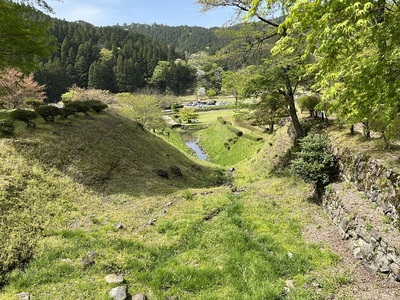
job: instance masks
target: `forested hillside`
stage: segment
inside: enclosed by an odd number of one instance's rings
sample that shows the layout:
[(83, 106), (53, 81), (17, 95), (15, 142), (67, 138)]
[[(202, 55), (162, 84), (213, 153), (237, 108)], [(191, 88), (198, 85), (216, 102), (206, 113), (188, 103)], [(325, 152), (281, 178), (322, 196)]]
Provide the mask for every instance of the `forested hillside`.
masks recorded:
[[(209, 54), (213, 54), (228, 44), (232, 37), (216, 35), (217, 28), (208, 29), (200, 27), (179, 26), (175, 27), (154, 24), (150, 25), (133, 24), (129, 26), (117, 26), (97, 27), (85, 22), (70, 22), (56, 19), (48, 18), (51, 24), (51, 35), (55, 38), (57, 50), (52, 54), (50, 59), (42, 61), (34, 78), (41, 84), (46, 86), (45, 91), (50, 102), (59, 101), (61, 94), (65, 93), (70, 86), (74, 85), (99, 89), (108, 90), (114, 93), (137, 91), (150, 84), (160, 92), (165, 92), (167, 88), (174, 94), (182, 94), (193, 90), (195, 70), (186, 64), (189, 55), (203, 51)], [(159, 63), (161, 70), (152, 78), (154, 72)], [(159, 75), (161, 71), (163, 78), (160, 83)], [(168, 71), (164, 66), (167, 66), (161, 62), (167, 62)]]
[(158, 41), (163, 42), (174, 47), (180, 51), (186, 52), (190, 54), (201, 51), (205, 51), (211, 54), (214, 54), (223, 47), (230, 41), (230, 38), (221, 36), (217, 32), (221, 28), (206, 28), (195, 26), (170, 26), (159, 24), (150, 24), (152, 25), (133, 23), (129, 25), (123, 25), (123, 28), (131, 30), (153, 38)]
[(48, 61), (44, 61), (35, 74), (35, 78), (39, 83), (47, 85), (46, 91), (48, 98), (52, 101), (57, 101), (64, 92), (73, 84), (82, 87), (93, 87), (114, 92), (131, 92), (143, 87), (147, 78), (151, 76), (159, 61), (176, 59), (179, 55), (168, 48), (166, 44), (154, 40), (132, 31), (128, 31), (118, 27), (96, 27), (86, 22), (70, 22), (52, 19), (52, 32), (57, 42), (57, 50)]

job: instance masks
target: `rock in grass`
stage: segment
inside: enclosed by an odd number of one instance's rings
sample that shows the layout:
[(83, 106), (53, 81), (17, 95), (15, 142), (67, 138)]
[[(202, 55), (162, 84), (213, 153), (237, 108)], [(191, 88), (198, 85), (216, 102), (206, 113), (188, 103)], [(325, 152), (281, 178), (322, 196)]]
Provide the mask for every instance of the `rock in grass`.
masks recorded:
[(114, 300), (123, 300), (127, 299), (127, 288), (123, 286), (121, 286), (119, 287), (113, 288), (109, 293), (109, 297)]
[(124, 281), (124, 277), (122, 275), (110, 274), (106, 276), (106, 282), (109, 283), (117, 283), (115, 284), (123, 283)]
[(91, 251), (88, 253), (88, 257), (90, 260), (94, 260), (97, 255), (97, 253), (93, 251)]
[(95, 262), (95, 258), (97, 255), (97, 253), (93, 251), (90, 251), (87, 256), (88, 257), (84, 257), (81, 261), (81, 262), (85, 268), (90, 266), (94, 264)]
[(147, 297), (143, 294), (137, 294), (133, 296), (132, 295), (132, 300), (147, 300)]
[(30, 293), (28, 292), (23, 292), (18, 294), (17, 293), (17, 297), (22, 300), (30, 300)]
[(113, 225), (116, 230), (124, 229), (124, 225), (120, 222), (117, 223)]

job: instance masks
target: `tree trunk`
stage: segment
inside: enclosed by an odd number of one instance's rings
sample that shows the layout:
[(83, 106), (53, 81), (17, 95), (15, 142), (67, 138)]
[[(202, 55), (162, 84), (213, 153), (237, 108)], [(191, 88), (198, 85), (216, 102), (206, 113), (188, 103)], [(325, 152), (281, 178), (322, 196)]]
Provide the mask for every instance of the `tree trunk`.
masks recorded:
[(300, 122), (298, 118), (296, 109), (294, 96), (294, 92), (291, 81), (290, 80), (289, 75), (287, 72), (289, 71), (289, 67), (285, 68), (284, 69), (284, 75), (286, 90), (284, 91), (280, 90), (280, 93), (283, 94), (287, 101), (289, 108), (289, 115), (290, 115), (295, 132), (295, 143), (297, 143), (298, 139), (302, 138), (303, 136), (303, 130), (302, 130)]
[(296, 141), (301, 138), (303, 137), (303, 130), (302, 130), (300, 122), (297, 115), (294, 98), (292, 94), (289, 98), (288, 96), (289, 106), (289, 112), (295, 131), (296, 134), (295, 139)]
[(370, 132), (369, 122), (368, 121), (364, 121), (362, 122), (363, 126), (363, 132), (364, 136), (368, 139), (371, 137)]
[(273, 121), (271, 121), (269, 125), (270, 131), (271, 134), (274, 130), (274, 126), (275, 122)]

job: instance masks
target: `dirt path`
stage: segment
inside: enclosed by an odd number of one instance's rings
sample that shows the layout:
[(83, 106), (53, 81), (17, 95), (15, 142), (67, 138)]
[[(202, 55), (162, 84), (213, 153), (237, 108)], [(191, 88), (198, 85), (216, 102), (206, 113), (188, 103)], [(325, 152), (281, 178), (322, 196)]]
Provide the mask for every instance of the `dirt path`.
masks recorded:
[(400, 299), (400, 283), (370, 273), (362, 266), (360, 262), (353, 257), (353, 253), (348, 246), (348, 241), (342, 239), (338, 229), (329, 218), (327, 214), (322, 207), (315, 205), (313, 214), (315, 217), (312, 224), (306, 227), (304, 231), (304, 235), (307, 240), (311, 242), (325, 244), (334, 252), (340, 256), (340, 260), (338, 264), (331, 272), (347, 270), (352, 274), (353, 282), (340, 288), (334, 299), (378, 300), (396, 300)]

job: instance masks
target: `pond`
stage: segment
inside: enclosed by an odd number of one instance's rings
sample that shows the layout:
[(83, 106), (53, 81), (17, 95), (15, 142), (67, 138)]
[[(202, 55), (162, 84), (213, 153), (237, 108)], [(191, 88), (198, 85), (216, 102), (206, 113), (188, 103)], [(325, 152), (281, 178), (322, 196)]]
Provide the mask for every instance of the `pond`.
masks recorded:
[(190, 148), (195, 151), (196, 156), (202, 160), (206, 160), (207, 158), (206, 154), (201, 150), (197, 143), (198, 142), (198, 138), (190, 133), (189, 132), (185, 132), (187, 133), (181, 135), (182, 139), (186, 145)]

